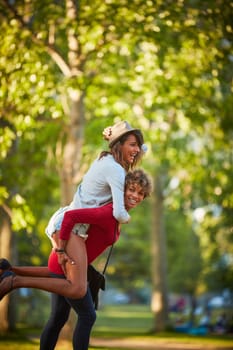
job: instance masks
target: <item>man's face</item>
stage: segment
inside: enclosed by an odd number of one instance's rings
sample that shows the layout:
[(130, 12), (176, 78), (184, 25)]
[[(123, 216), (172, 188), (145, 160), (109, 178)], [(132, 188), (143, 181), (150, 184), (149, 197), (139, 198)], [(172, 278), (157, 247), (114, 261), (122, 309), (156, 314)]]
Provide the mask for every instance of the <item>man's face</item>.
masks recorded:
[(135, 183), (131, 183), (127, 185), (124, 196), (125, 206), (127, 210), (129, 210), (135, 207), (143, 201), (145, 195), (144, 192), (139, 184)]

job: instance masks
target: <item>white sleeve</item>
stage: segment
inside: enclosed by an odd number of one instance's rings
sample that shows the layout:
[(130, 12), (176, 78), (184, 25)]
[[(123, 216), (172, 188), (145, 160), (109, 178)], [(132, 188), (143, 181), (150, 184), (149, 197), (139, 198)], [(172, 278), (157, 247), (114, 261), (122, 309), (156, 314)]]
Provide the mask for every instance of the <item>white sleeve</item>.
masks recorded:
[(112, 194), (113, 206), (113, 215), (116, 219), (117, 221), (121, 223), (125, 223), (129, 221), (130, 220), (130, 216), (126, 210), (124, 204), (124, 196), (125, 176), (125, 172), (123, 168), (118, 164), (115, 165), (115, 166), (109, 169), (107, 174), (106, 175), (107, 182), (108, 182), (111, 189)]

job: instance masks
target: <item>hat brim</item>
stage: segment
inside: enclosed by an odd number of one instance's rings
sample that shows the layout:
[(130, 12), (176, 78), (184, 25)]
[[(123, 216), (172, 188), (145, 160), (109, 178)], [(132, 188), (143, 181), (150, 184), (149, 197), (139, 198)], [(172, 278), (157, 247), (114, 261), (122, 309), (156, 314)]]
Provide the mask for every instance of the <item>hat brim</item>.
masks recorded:
[(141, 140), (142, 142), (141, 143), (142, 145), (144, 141), (143, 140), (143, 136), (140, 129), (133, 129), (129, 130), (123, 133), (119, 136), (110, 142), (109, 143), (109, 147), (111, 147), (116, 143), (124, 136), (128, 134), (132, 134), (130, 133), (134, 134), (134, 131), (139, 132), (141, 135), (142, 140)]

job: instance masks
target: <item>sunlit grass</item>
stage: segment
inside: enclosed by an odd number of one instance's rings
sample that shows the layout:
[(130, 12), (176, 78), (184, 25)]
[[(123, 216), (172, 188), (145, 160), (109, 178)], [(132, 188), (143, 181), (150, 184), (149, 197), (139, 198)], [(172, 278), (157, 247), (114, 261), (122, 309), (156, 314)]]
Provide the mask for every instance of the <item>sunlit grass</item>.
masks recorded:
[(136, 305), (121, 305), (117, 306), (109, 306), (105, 307), (101, 310), (97, 311), (97, 320), (93, 329), (93, 334), (97, 335), (100, 333), (109, 335), (130, 333), (131, 334), (144, 334), (150, 332), (153, 326), (153, 316), (149, 307), (150, 306)]
[[(92, 333), (92, 338), (90, 350), (110, 349), (113, 350), (128, 350), (131, 348), (116, 346), (119, 344), (114, 344), (114, 348), (103, 344), (100, 346), (94, 346), (93, 339), (104, 339), (107, 341), (111, 339), (125, 340), (126, 339), (132, 342), (148, 342), (156, 346), (156, 350), (163, 349), (162, 344), (180, 344), (179, 349), (184, 349), (181, 344), (191, 344), (200, 345), (204, 348), (214, 349), (229, 349), (233, 350), (233, 337), (225, 336), (194, 336), (172, 332), (168, 332), (152, 334), (151, 331), (154, 320), (151, 312), (149, 306), (135, 305), (119, 305), (115, 306), (106, 306), (97, 311), (97, 320)], [(39, 346), (39, 336), (42, 329), (30, 329), (23, 325), (19, 325), (17, 332), (8, 335), (4, 337), (0, 337), (0, 350), (38, 350)], [(72, 350), (72, 344), (71, 340), (66, 340), (60, 339), (55, 350)]]

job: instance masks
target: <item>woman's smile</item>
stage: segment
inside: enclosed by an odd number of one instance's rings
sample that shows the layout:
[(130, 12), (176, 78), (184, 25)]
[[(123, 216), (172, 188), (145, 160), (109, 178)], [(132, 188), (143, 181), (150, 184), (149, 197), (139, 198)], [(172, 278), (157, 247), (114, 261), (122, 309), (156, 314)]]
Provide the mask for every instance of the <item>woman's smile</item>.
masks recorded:
[(140, 151), (140, 147), (139, 147), (137, 139), (135, 136), (136, 135), (131, 134), (122, 146), (122, 154), (124, 161), (130, 164), (131, 164), (134, 162), (135, 158)]

